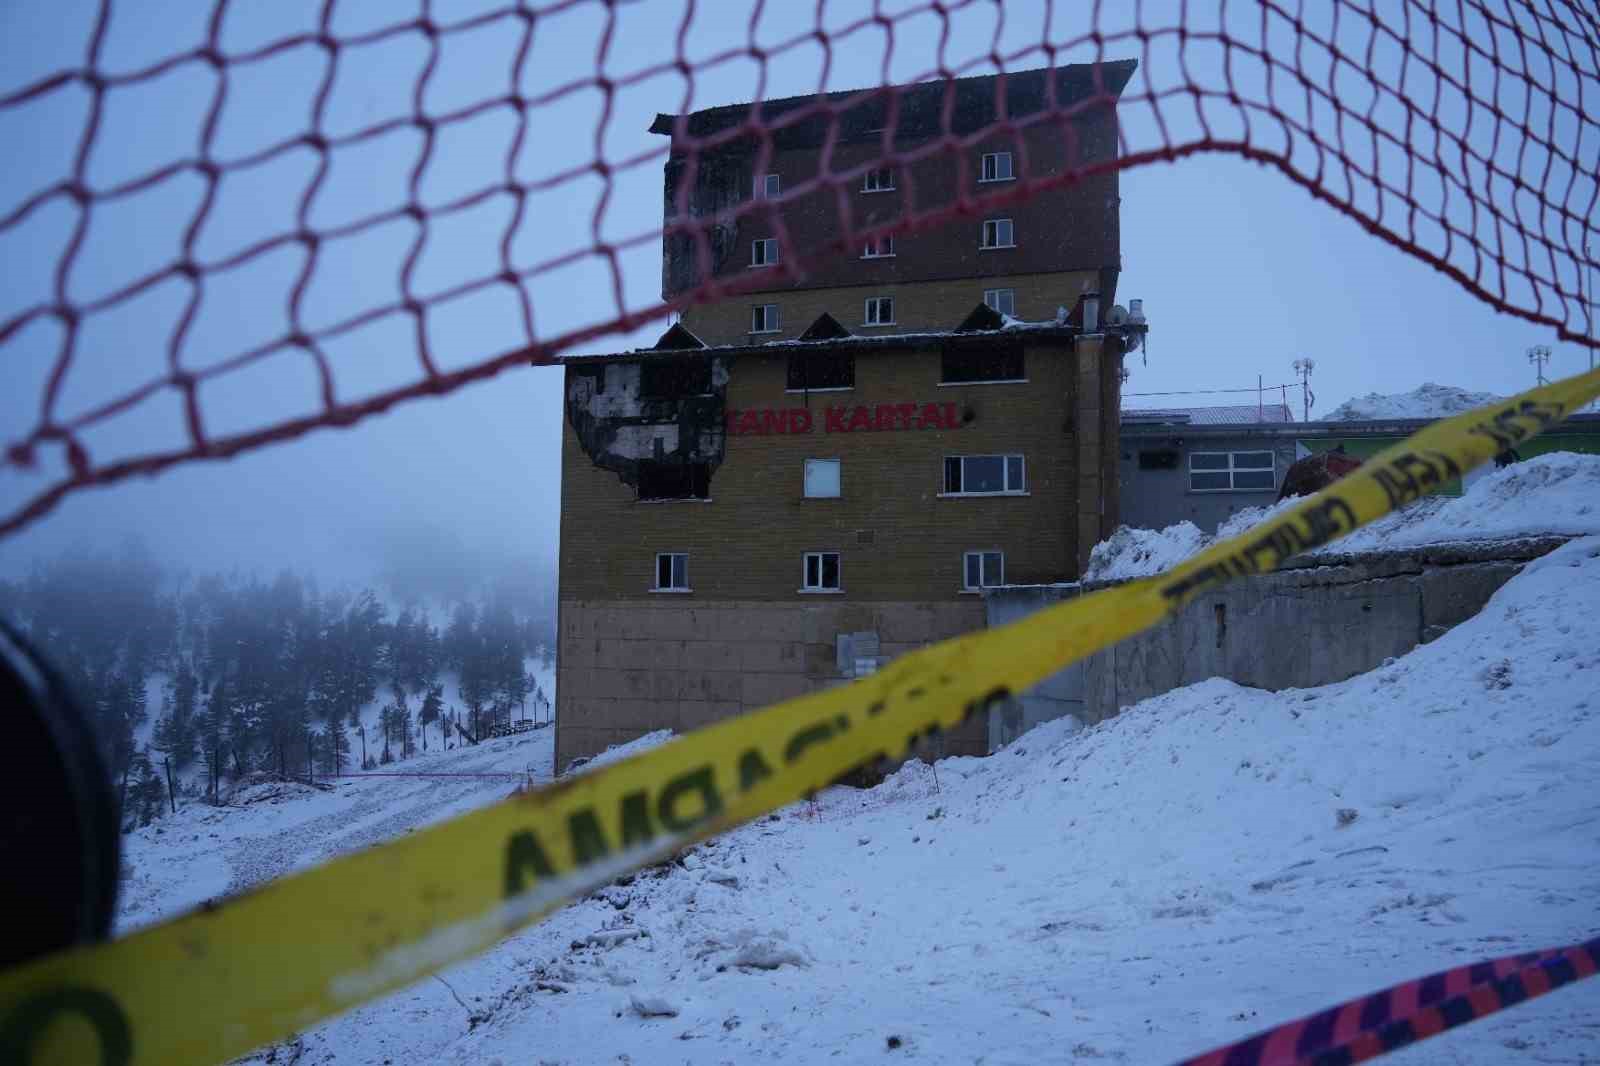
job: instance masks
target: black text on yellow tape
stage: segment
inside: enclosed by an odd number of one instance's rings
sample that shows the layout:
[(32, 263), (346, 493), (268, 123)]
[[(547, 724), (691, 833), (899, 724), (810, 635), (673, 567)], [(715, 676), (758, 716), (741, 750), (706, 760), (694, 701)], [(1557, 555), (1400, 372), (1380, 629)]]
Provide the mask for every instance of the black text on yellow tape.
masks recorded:
[(1078, 598), (1008, 626), (961, 637), (900, 658), (872, 677), (711, 726), (648, 752), (296, 875), (110, 943), (65, 952), (0, 973), (0, 1066), (89, 1063), (177, 1066), (225, 1061), (470, 956), (571, 898), (682, 847), (801, 798), (866, 762), (902, 753), (919, 735), (953, 727), (1010, 692), (1022, 691), (1072, 662), (1156, 623), (1205, 591), (1236, 576), (1264, 572), (1409, 502), (1544, 430), (1600, 393), (1600, 370), (1527, 393), (1501, 405), (1434, 424), (1273, 520), (1203, 552), (1165, 574)]

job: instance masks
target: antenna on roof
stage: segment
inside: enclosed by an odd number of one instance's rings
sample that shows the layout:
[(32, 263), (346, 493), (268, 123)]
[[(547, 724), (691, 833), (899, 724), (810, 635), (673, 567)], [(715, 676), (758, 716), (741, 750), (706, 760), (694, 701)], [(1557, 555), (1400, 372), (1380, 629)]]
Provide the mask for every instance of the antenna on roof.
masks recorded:
[(1301, 382), (1303, 397), (1303, 421), (1309, 422), (1309, 409), (1314, 400), (1314, 396), (1309, 388), (1309, 380), (1315, 366), (1314, 360), (1307, 358), (1300, 358), (1293, 361), (1293, 368)]
[(1538, 386), (1542, 386), (1548, 383), (1544, 373), (1544, 367), (1551, 357), (1551, 348), (1547, 345), (1534, 345), (1527, 350), (1527, 360), (1536, 367), (1536, 377)]

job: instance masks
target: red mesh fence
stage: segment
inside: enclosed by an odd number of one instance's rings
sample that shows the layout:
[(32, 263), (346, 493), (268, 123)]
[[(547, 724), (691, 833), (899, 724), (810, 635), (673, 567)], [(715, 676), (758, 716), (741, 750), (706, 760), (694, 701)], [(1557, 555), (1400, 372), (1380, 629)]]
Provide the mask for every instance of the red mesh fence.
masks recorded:
[[(0, 536), (39, 518), (70, 492), (195, 459), (227, 457), (324, 426), (348, 425), (414, 397), (442, 394), (520, 363), (540, 363), (666, 317), (675, 307), (736, 294), (749, 278), (716, 270), (715, 247), (740, 220), (764, 212), (780, 242), (779, 273), (792, 276), (874, 234), (912, 232), (1115, 170), (1207, 152), (1231, 153), (1271, 165), (1365, 229), (1446, 273), (1483, 302), (1594, 347), (1587, 277), (1599, 265), (1600, 21), (1592, 4), (1557, 0), (1354, 0), (1064, 4), (1035, 10), (1019, 39), (1017, 8), (994, 0), (862, 1), (854, 15), (819, 0), (797, 32), (769, 41), (760, 26), (775, 6), (757, 0), (730, 21), (728, 5), (684, 0), (650, 50), (613, 48), (623, 24), (660, 8), (617, 0), (522, 1), (453, 21), (425, 0), (412, 17), (358, 27), (341, 0), (324, 0), (302, 29), (232, 47), (228, 28), (246, 6), (217, 0), (196, 40), (130, 66), (106, 59), (110, 29), (145, 16), (128, 0), (101, 0), (78, 61), (0, 96), (0, 117), (13, 153), (26, 148), (30, 122), (49, 122), (56, 98), (77, 100), (66, 167), (36, 179), (0, 206), (0, 243), (55, 216), (66, 219), (61, 243), (27, 269), (50, 280), (40, 295), (3, 308), (0, 359), (24, 342), (49, 349), (30, 424), (7, 426), (2, 470), (25, 489), (0, 515)], [(953, 196), (927, 204), (907, 196), (900, 214), (870, 230), (837, 198), (839, 224), (826, 241), (808, 243), (774, 208), (859, 186), (867, 170), (963, 150), (999, 130), (1074, 139), (1081, 118), (1115, 103), (1123, 122), (1115, 154), (1080, 152), (1049, 173), (1022, 172), (998, 194), (965, 172)], [(759, 172), (786, 134), (808, 123), (829, 148), (861, 109), (876, 108), (883, 128), (877, 152), (851, 166), (829, 166), (770, 201), (747, 195), (712, 212), (694, 211), (684, 191), (726, 152), (750, 147)], [(647, 147), (620, 156), (609, 147), (614, 126), (645, 127), (636, 89), (657, 86), (650, 107), (680, 114), (726, 102), (697, 95), (696, 84), (736, 63), (755, 72), (745, 99), (767, 97), (769, 70), (811, 55), (819, 91), (868, 40), (882, 63), (857, 77), (879, 88), (790, 99), (720, 126), (676, 121)], [(96, 181), (92, 161), (116, 123), (130, 120), (120, 98), (177, 75), (204, 76), (192, 143), (117, 181)], [(144, 209), (140, 198), (172, 182), (197, 190), (190, 206), (168, 218), (176, 254), (94, 294), (81, 291), (92, 219)], [(71, 411), (61, 401), (75, 364), (105, 357), (92, 325), (173, 284), (182, 292), (179, 311), (161, 324), (166, 365), (133, 382), (91, 373)], [(202, 237), (232, 179), (292, 157), (313, 160), (293, 185), (298, 211), (243, 247), (208, 255)], [(310, 85), (285, 86), (283, 108), (302, 90), (310, 104), (297, 129), (241, 149), (218, 143), (230, 93), (292, 54), (320, 69)], [(344, 151), (403, 133), (412, 140), (396, 202), (336, 223), (319, 218), (316, 203)], [(282, 364), (284, 374), (314, 371), (317, 397), (305, 410), (241, 430), (209, 423), (206, 391), (234, 376)], [(280, 309), (270, 296), (274, 329), (231, 348), (225, 333), (197, 344), (196, 319), (232, 313), (215, 293), (254, 261), (287, 252), (299, 257)], [(329, 102), (360, 57), (404, 39), (425, 57), (414, 77), (399, 71), (409, 103), (383, 120), (330, 129)], [(956, 78), (1089, 63), (1080, 92), (1063, 96), (1052, 89), (1025, 115), (1006, 108), (1004, 79), (992, 81), (994, 119), (975, 128), (958, 121)], [(370, 231), (400, 223), (410, 236), (356, 262), (357, 273), (395, 279), (385, 296), (308, 314), (321, 263)], [(417, 268), (436, 229), (494, 203), (499, 250), (458, 264), (465, 276), (444, 288), (420, 285)], [(404, 323), (412, 351), (388, 351), (389, 380), (359, 398), (342, 396), (331, 345), (380, 321)], [(618, 235), (609, 221), (625, 179), (658, 172), (669, 158), (685, 167), (668, 222)], [(444, 351), (433, 321), (452, 305), (497, 288), (514, 338), (475, 348), (470, 329)], [(627, 262), (648, 261), (665, 237), (692, 250), (689, 279), (670, 299), (629, 293)], [(495, 89), (441, 104), (460, 65), (447, 62), (463, 40), (492, 41), (506, 61)], [(182, 433), (146, 445), (102, 450), (93, 441), (97, 427), (164, 402)], [(574, 78), (536, 52), (551, 21), (587, 12), (596, 20), (596, 54), (572, 57)], [(588, 190), (585, 235), (541, 241), (551, 222), (527, 205), (554, 189)], [(931, 136), (896, 137), (908, 91), (888, 86), (891, 76), (939, 86)], [(544, 286), (578, 261), (598, 266), (607, 280), (596, 303), (572, 321), (576, 294)], [(469, 161), (448, 145), (454, 129), (499, 116), (503, 150)], [(537, 175), (527, 162), (555, 131), (583, 149), (574, 162)], [(425, 193), (431, 172), (468, 163), (472, 181), (446, 198)], [(972, 44), (968, 22), (976, 14), (993, 24), (992, 40), (951, 59), (953, 37)], [(728, 47), (690, 47), (695, 19), (722, 22)], [(562, 117), (576, 97), (597, 101), (594, 129), (575, 128)], [(1097, 64), (1137, 59), (1138, 74), (1125, 90)], [(96, 271), (121, 257), (139, 249), (113, 246), (92, 252)], [(905, 75), (910, 38), (917, 43), (916, 76)], [(167, 41), (161, 26), (144, 26), (145, 40)]]

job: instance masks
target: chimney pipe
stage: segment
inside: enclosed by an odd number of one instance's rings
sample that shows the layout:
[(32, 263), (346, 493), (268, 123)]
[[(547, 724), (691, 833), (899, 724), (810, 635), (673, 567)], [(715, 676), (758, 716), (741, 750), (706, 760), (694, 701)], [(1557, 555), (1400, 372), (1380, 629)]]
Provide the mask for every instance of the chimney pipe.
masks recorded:
[(1096, 290), (1085, 293), (1084, 298), (1083, 331), (1087, 333), (1095, 333), (1099, 331), (1099, 294)]

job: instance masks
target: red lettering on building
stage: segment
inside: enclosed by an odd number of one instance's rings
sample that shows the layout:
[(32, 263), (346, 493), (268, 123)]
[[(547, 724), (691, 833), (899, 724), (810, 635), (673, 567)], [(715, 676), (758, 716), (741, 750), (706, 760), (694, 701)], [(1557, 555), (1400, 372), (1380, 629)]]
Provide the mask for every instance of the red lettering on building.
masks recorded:
[[(954, 429), (960, 426), (956, 404), (901, 403), (896, 404), (858, 405), (853, 407), (829, 406), (824, 411), (824, 431), (830, 433), (927, 429)], [(726, 413), (726, 427), (728, 435), (768, 435), (809, 434), (815, 430), (814, 413), (805, 407), (796, 408), (728, 409)]]

